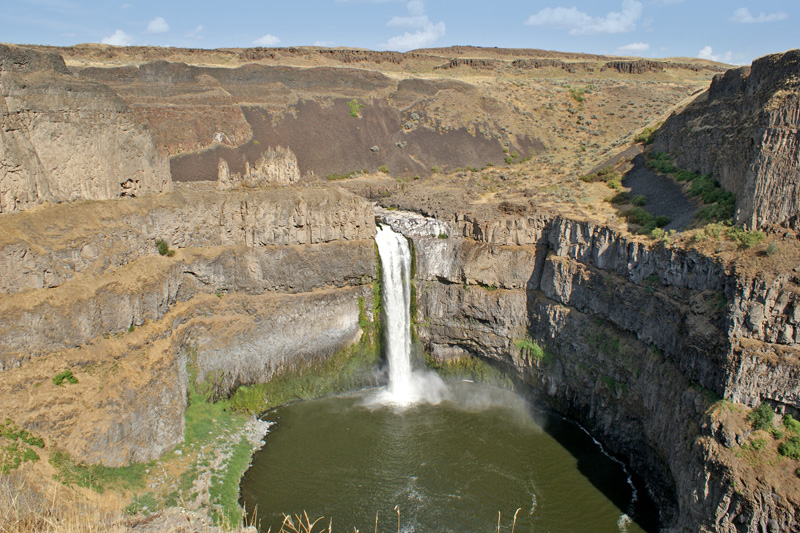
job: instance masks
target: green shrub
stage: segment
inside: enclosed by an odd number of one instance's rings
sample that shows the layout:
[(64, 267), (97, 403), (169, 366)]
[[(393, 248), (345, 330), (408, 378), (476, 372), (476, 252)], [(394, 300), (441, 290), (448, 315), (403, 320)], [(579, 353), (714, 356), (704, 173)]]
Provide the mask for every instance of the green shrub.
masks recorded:
[(434, 166), (431, 168), (431, 172), (435, 174), (435, 173), (439, 173), (440, 169), (438, 166)]
[(586, 93), (586, 89), (582, 88), (577, 88), (571, 87), (568, 89), (570, 95), (575, 101), (579, 103), (583, 103), (585, 99), (584, 94)]
[(77, 384), (78, 380), (73, 374), (71, 370), (67, 369), (53, 377), (52, 381), (55, 385), (60, 386), (65, 382), (72, 384)]
[(779, 250), (776, 244), (772, 243), (770, 243), (766, 248), (764, 253), (769, 257), (773, 256), (777, 254)]
[(662, 228), (670, 223), (670, 220), (668, 216), (664, 215), (660, 215), (655, 219), (655, 223), (657, 227)]
[(441, 239), (448, 239), (449, 237), (447, 233), (442, 232), (438, 234), (438, 238)]
[(383, 165), (382, 165), (377, 169), (381, 172), (387, 174), (389, 173), (389, 170), (387, 166)]
[(349, 113), (351, 117), (358, 118), (360, 115), (360, 110), (364, 108), (365, 106), (359, 103), (357, 99), (355, 98), (347, 103), (349, 109)]
[(739, 227), (730, 227), (727, 231), (727, 236), (738, 243), (741, 248), (749, 249), (763, 240), (765, 237), (764, 233), (760, 231), (748, 231)]
[(642, 207), (646, 205), (647, 201), (647, 200), (646, 196), (642, 195), (636, 195), (631, 198), (631, 202), (633, 205)]
[(658, 127), (647, 127), (640, 133), (634, 136), (634, 142), (643, 144), (648, 145), (652, 144), (655, 139), (655, 131)]
[(796, 435), (787, 438), (787, 440), (780, 444), (778, 448), (778, 452), (782, 455), (790, 458), (794, 460), (800, 460), (800, 436)]
[(629, 223), (635, 224), (641, 226), (646, 226), (651, 224), (655, 226), (655, 217), (651, 213), (640, 207), (634, 207), (626, 211), (624, 215)]
[(165, 240), (161, 239), (156, 239), (155, 244), (160, 255), (170, 257), (174, 255), (175, 251), (170, 249), (168, 244)]
[(800, 434), (800, 421), (794, 419), (789, 413), (783, 417), (783, 424), (790, 433)]
[(762, 403), (756, 408), (751, 411), (747, 416), (747, 420), (751, 422), (752, 427), (756, 430), (766, 430), (771, 427), (774, 417), (774, 413), (770, 406), (767, 404)]
[(628, 192), (623, 191), (618, 193), (614, 196), (609, 199), (608, 202), (615, 204), (622, 204), (630, 202), (630, 196)]

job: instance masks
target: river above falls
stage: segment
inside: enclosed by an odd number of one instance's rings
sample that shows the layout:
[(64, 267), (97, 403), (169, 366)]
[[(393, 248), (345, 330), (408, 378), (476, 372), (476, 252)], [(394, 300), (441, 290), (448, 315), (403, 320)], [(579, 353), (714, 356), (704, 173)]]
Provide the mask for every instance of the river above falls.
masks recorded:
[(334, 531), (373, 531), (378, 513), (378, 531), (396, 531), (399, 511), (401, 532), (496, 531), (500, 512), (501, 531), (510, 531), (518, 508), (515, 531), (592, 532), (644, 531), (632, 516), (646, 514), (652, 517), (643, 522), (653, 526), (652, 510), (637, 510), (633, 489), (622, 466), (602, 453), (598, 445), (577, 426), (552, 415), (532, 414), (527, 404), (508, 391), (465, 382), (451, 389), (450, 397), (436, 405), (422, 403), (403, 408), (377, 402), (378, 393), (371, 391), (291, 404), (268, 413), (265, 418), (276, 423), (243, 479), (240, 497), (249, 514), (257, 506), (262, 531), (280, 532), (283, 516), (307, 513), (312, 520), (322, 516), (326, 527), (331, 519)]

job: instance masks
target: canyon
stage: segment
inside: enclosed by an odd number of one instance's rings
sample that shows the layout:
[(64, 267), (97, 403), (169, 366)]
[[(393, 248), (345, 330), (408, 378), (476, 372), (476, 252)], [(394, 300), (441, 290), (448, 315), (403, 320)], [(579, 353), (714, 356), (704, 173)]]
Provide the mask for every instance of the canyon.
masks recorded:
[[(778, 454), (779, 439), (751, 429), (747, 413), (762, 403), (781, 416), (800, 414), (798, 188), (798, 51), (769, 56), (739, 70), (700, 60), (655, 61), (525, 50), (454, 48), (397, 53), (319, 49), (183, 50), (90, 46), (59, 48), (0, 46), (0, 396), (0, 417), (44, 439), (43, 456), (60, 449), (82, 464), (117, 468), (159, 460), (184, 443), (192, 391), (204, 386), (217, 401), (293, 372), (309, 372), (366, 340), (380, 324), (374, 297), (379, 265), (373, 241), (378, 220), (413, 242), (415, 299), (412, 308), (418, 341), (435, 366), (477, 360), (498, 370), (533, 401), (579, 423), (643, 480), (659, 509), (661, 528), (677, 531), (793, 531), (800, 530), (798, 461)], [(736, 195), (736, 222), (761, 233), (762, 242), (744, 247), (724, 226), (697, 222), (659, 236), (643, 234), (609, 198), (621, 190), (591, 177), (610, 164), (623, 186), (642, 153), (667, 152), (679, 167), (715, 177), (721, 188)], [(19, 467), (35, 479), (51, 484), (55, 465), (42, 460)], [(652, 145), (633, 147), (633, 137), (647, 126), (655, 133)], [(55, 382), (66, 369), (77, 383)]]

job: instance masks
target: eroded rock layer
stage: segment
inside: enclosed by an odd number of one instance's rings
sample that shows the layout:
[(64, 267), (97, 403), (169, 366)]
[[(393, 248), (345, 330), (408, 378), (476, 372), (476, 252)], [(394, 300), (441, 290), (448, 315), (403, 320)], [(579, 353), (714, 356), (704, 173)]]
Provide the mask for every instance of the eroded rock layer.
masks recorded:
[(63, 202), (81, 199), (102, 200), (126, 196), (131, 197), (170, 191), (172, 186), (166, 154), (157, 151), (151, 137), (133, 118), (126, 104), (104, 85), (78, 79), (68, 71), (61, 57), (55, 54), (43, 54), (22, 48), (0, 45), (0, 214), (23, 210), (44, 202)]

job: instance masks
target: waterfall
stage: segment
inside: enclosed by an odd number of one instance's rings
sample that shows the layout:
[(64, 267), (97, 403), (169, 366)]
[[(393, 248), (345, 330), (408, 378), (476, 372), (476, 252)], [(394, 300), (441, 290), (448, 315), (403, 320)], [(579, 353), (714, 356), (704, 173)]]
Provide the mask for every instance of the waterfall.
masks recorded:
[(410, 274), (411, 266), (411, 253), (405, 237), (388, 227), (378, 226), (375, 239), (382, 264), (382, 301), (385, 313), (384, 336), (389, 374), (388, 389), (382, 394), (381, 402), (401, 405), (407, 405), (423, 401), (438, 403), (442, 398), (446, 385), (433, 373), (413, 370), (411, 360)]

